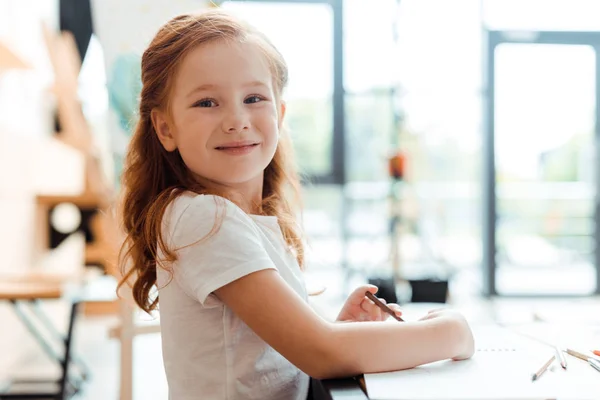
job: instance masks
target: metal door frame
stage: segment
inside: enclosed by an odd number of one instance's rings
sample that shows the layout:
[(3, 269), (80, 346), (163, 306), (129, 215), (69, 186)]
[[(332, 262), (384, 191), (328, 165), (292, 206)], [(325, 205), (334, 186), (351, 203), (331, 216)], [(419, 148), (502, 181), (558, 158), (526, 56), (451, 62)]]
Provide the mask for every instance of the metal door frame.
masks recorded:
[(330, 6), (332, 10), (333, 44), (333, 78), (332, 111), (333, 125), (331, 154), (331, 168), (328, 173), (319, 175), (309, 174), (302, 177), (312, 183), (319, 184), (337, 184), (342, 185), (346, 183), (346, 172), (345, 151), (346, 147), (345, 140), (345, 115), (344, 70), (343, 29), (343, 0), (228, 0), (231, 2), (243, 2), (278, 3), (283, 4), (287, 3), (304, 4), (326, 4)]
[[(484, 30), (484, 50), (483, 54), (484, 68), (483, 82), (484, 86), (483, 107), (483, 207), (483, 294), (489, 297), (499, 295), (496, 289), (496, 232), (497, 212), (495, 152), (495, 50), (498, 45), (506, 43), (527, 44), (589, 45), (595, 50), (595, 96), (596, 100), (594, 129), (595, 183), (596, 192), (594, 202), (594, 259), (596, 270), (596, 289), (594, 294), (600, 295), (600, 249), (598, 243), (600, 236), (600, 174), (599, 169), (600, 163), (600, 32), (556, 31), (510, 31)], [(530, 295), (535, 298), (540, 295)]]

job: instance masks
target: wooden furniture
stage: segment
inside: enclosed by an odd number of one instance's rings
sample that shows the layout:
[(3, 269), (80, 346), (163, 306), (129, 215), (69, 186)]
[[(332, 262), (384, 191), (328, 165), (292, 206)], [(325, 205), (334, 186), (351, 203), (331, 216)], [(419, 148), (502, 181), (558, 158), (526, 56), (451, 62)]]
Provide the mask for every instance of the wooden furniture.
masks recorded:
[[(36, 230), (38, 247), (40, 252), (55, 248), (59, 245), (61, 240), (65, 238), (71, 233), (79, 231), (83, 232), (85, 236), (85, 245), (83, 266), (99, 266), (104, 274), (114, 276), (116, 280), (118, 276), (116, 269), (118, 253), (117, 234), (110, 235), (113, 230), (110, 218), (99, 204), (96, 198), (87, 194), (79, 196), (36, 196), (36, 219), (41, 226)], [(65, 203), (74, 204), (80, 212), (81, 222), (72, 232), (65, 234), (58, 234), (58, 241), (49, 222), (52, 211), (58, 206)], [(114, 287), (106, 287), (110, 293), (100, 299), (86, 301), (83, 305), (84, 313), (89, 314), (117, 314), (119, 311)]]
[[(2, 279), (0, 286), (0, 300), (8, 301), (12, 306), (17, 316), (49, 358), (59, 364), (61, 373), (58, 380), (24, 380), (5, 382), (0, 383), (0, 400), (17, 399), (45, 399), (62, 400), (70, 398), (77, 393), (88, 376), (88, 368), (82, 361), (73, 356), (72, 347), (72, 341), (79, 302), (78, 296), (67, 296), (60, 283), (51, 281), (35, 280), (25, 276), (12, 279)], [(68, 300), (70, 310), (66, 334), (61, 334), (44, 312), (41, 301), (58, 299)], [(61, 351), (55, 350), (56, 343), (60, 343)], [(79, 371), (76, 375), (71, 372), (74, 367)], [(41, 334), (41, 326), (47, 335)], [(50, 342), (49, 337), (54, 340), (54, 344)]]
[[(45, 28), (45, 37), (56, 78), (54, 91), (57, 99), (60, 129), (57, 133), (58, 139), (81, 152), (85, 161), (85, 179), (83, 193), (76, 195), (37, 195), (37, 212), (40, 225), (38, 241), (46, 250), (51, 232), (48, 227), (48, 217), (53, 208), (64, 203), (74, 204), (79, 209), (82, 216), (88, 216), (87, 225), (78, 227), (87, 234), (84, 265), (102, 265), (105, 273), (120, 280), (121, 273), (117, 270), (118, 254), (123, 238), (114, 217), (113, 211), (116, 195), (110, 183), (106, 180), (94, 145), (92, 136), (81, 110), (81, 106), (77, 97), (77, 79), (80, 65), (74, 39), (70, 33), (64, 32), (58, 36)], [(110, 313), (119, 315), (119, 325), (110, 330), (110, 337), (120, 340), (120, 400), (131, 400), (133, 396), (133, 338), (140, 334), (160, 332), (160, 325), (136, 326), (133, 305), (127, 293), (123, 294), (126, 300), (117, 300), (114, 287), (109, 287), (106, 296), (94, 296), (95, 300), (85, 300), (84, 307), (86, 314)]]
[[(83, 232), (86, 239), (83, 266), (99, 266), (104, 274), (118, 276), (116, 269), (118, 251), (120, 244), (118, 231), (112, 218), (112, 207), (115, 197), (115, 191), (103, 172), (94, 139), (81, 108), (77, 93), (79, 71), (81, 63), (73, 36), (69, 32), (55, 33), (44, 27), (44, 38), (55, 76), (53, 91), (56, 99), (58, 116), (58, 130), (55, 135), (57, 139), (81, 153), (84, 160), (84, 175), (83, 190), (77, 194), (39, 194), (36, 198), (36, 254), (43, 254), (56, 247), (70, 234), (76, 232)], [(59, 232), (50, 224), (50, 216), (55, 207), (65, 203), (73, 204), (79, 211), (82, 222), (71, 232)], [(83, 309), (87, 314), (119, 313), (118, 305), (113, 295), (112, 300), (86, 302)]]

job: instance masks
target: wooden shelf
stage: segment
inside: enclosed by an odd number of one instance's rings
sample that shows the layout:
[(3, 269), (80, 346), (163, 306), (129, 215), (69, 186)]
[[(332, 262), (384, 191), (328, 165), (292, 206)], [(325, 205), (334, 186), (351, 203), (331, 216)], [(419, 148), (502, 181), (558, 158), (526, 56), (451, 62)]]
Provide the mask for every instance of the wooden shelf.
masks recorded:
[(83, 194), (79, 195), (40, 195), (36, 196), (36, 203), (42, 206), (53, 207), (65, 203), (70, 203), (82, 208), (96, 208), (102, 205), (103, 201), (97, 196), (93, 194)]
[(60, 285), (48, 283), (26, 282), (0, 282), (0, 299), (9, 300), (17, 299), (20, 300), (47, 299), (60, 299), (62, 295), (62, 290)]

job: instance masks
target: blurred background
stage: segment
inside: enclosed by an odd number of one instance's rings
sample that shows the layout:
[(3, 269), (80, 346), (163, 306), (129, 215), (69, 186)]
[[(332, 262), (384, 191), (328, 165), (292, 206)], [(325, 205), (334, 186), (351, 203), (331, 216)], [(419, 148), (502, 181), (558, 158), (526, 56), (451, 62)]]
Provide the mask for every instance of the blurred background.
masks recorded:
[(117, 272), (111, 267), (118, 235), (111, 214), (111, 200), (118, 191), (123, 157), (135, 119), (140, 83), (140, 56), (159, 26), (177, 14), (216, 6), (235, 12), (266, 33), (287, 60), (290, 70), (286, 116), (302, 174), (305, 209), (302, 218), (308, 243), (307, 282), (309, 290), (325, 292), (310, 299), (324, 316), (334, 318), (341, 303), (354, 286), (367, 282), (378, 283), (385, 298), (402, 304), (441, 303), (469, 309), (478, 305), (515, 304), (511, 316), (540, 317), (546, 306), (576, 305), (567, 314), (598, 320), (600, 285), (598, 241), (598, 159), (600, 75), (600, 2), (593, 0), (262, 0), (208, 2), (204, 0), (0, 0), (0, 276), (0, 349), (0, 380), (34, 375), (55, 376), (63, 370), (39, 351), (40, 340), (16, 312), (16, 298), (29, 302), (43, 297), (39, 288), (59, 287), (61, 292), (43, 304), (44, 315), (63, 330), (71, 315), (65, 287), (83, 282), (86, 289), (83, 305), (76, 314), (74, 346), (91, 371), (76, 399), (131, 398), (142, 399), (167, 398), (161, 358), (157, 315), (150, 316), (124, 311), (114, 295)]

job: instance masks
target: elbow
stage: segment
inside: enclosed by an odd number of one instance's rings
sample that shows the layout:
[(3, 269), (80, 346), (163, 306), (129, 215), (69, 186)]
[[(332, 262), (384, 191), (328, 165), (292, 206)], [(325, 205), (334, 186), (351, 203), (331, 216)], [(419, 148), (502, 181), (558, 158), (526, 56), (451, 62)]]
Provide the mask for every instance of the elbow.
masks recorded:
[(357, 375), (360, 369), (357, 362), (352, 357), (352, 352), (347, 350), (346, 346), (343, 345), (343, 338), (339, 337), (339, 333), (332, 323), (329, 328), (327, 333), (315, 348), (313, 357), (311, 357), (313, 361), (303, 369), (305, 373), (313, 378), (321, 380), (324, 379), (343, 378)]
[(344, 363), (343, 359), (331, 357), (332, 358), (323, 358), (321, 362), (310, 371), (306, 373), (313, 378), (321, 380), (324, 379), (345, 378), (354, 376), (358, 374), (358, 368), (353, 368)]
[(315, 379), (320, 380), (327, 379), (331, 378), (327, 373), (325, 369), (323, 368), (315, 368), (308, 371), (304, 371), (306, 374)]
[(320, 380), (326, 379), (343, 378), (349, 377), (357, 375), (357, 373), (353, 373), (354, 368), (348, 368), (344, 366), (343, 361), (336, 358), (328, 358), (323, 357), (321, 361), (309, 369), (304, 371), (305, 373), (313, 378)]

